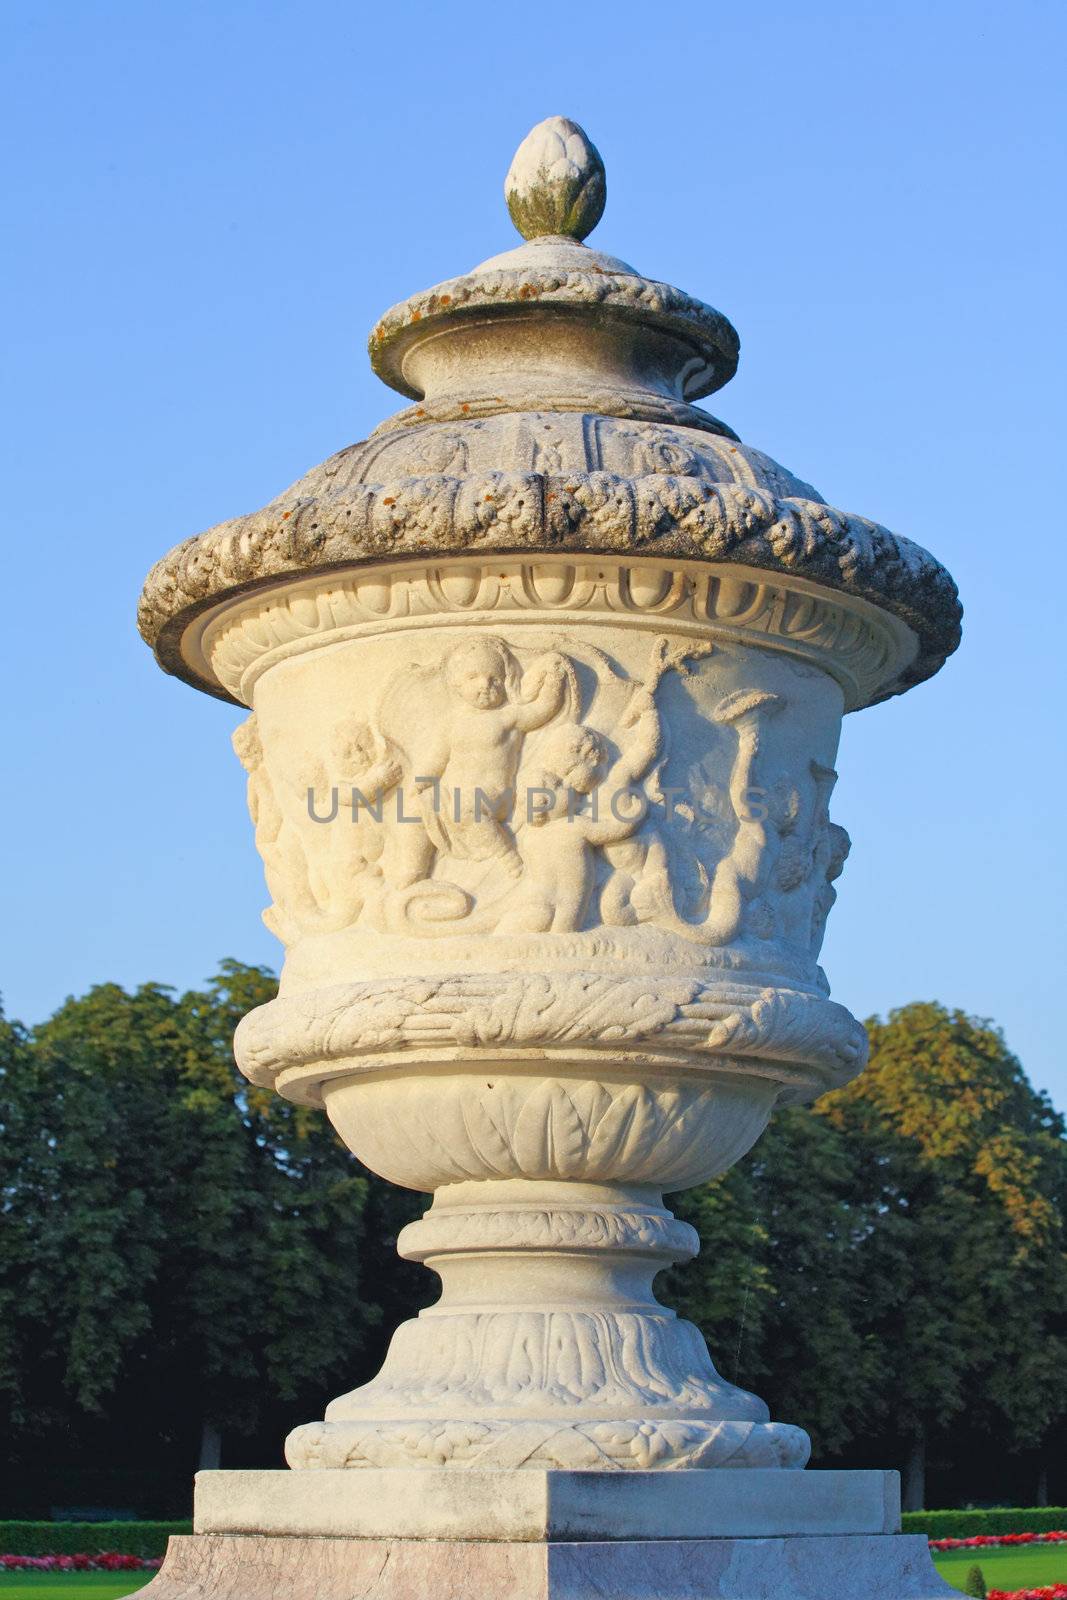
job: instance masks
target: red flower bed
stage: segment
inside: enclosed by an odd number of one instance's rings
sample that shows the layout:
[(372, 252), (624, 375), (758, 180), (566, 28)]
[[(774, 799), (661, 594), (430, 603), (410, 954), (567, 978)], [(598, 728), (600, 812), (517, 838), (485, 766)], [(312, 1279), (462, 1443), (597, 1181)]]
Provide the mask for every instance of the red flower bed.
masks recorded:
[[(57, 1572), (72, 1571), (156, 1571), (162, 1564), (162, 1558), (148, 1558), (115, 1552), (102, 1552), (93, 1554), (27, 1556), (0, 1553), (0, 1570), (14, 1571), (21, 1570)], [(932, 1550), (941, 1551), (1067, 1543), (1067, 1530), (1042, 1533), (1027, 1533), (996, 1535), (978, 1535), (963, 1539), (943, 1538), (928, 1541)], [(1014, 1591), (989, 1589), (987, 1600), (1067, 1600), (1067, 1582), (1050, 1586)]]
[(9, 1554), (0, 1554), (0, 1570), (69, 1571), (103, 1571), (107, 1572), (157, 1570), (162, 1564), (162, 1558), (145, 1558), (113, 1552), (102, 1552), (94, 1554), (28, 1556)]
[(1067, 1583), (1059, 1583), (1054, 1585), (1015, 1591), (1006, 1591), (991, 1588), (987, 1592), (987, 1600), (1067, 1600)]
[(1040, 1533), (1026, 1532), (1015, 1534), (991, 1535), (977, 1535), (963, 1539), (953, 1538), (933, 1539), (929, 1541), (931, 1549), (943, 1551), (974, 1548), (1023, 1546), (1033, 1544), (1067, 1542), (1067, 1530)]

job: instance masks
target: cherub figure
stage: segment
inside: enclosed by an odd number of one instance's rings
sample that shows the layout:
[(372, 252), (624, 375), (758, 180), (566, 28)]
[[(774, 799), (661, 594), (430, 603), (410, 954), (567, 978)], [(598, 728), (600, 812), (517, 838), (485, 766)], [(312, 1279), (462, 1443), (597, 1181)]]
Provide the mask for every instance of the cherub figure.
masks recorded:
[(818, 841), (816, 852), (816, 870), (822, 874), (816, 888), (811, 922), (810, 947), (812, 956), (818, 958), (822, 945), (828, 916), (838, 895), (833, 883), (840, 877), (851, 848), (850, 836), (844, 828), (828, 821)]
[(266, 764), (257, 719), (254, 713), (235, 730), (232, 739), (234, 749), (248, 775), (247, 801), (255, 832), (256, 846), (263, 862), (266, 881), (273, 902), (262, 914), (266, 926), (286, 945), (292, 943), (299, 933), (315, 926), (322, 911), (311, 885), (307, 859), (298, 830), (279, 804)]
[(752, 784), (765, 721), (780, 710), (783, 698), (766, 690), (738, 691), (728, 694), (713, 713), (714, 722), (735, 727), (738, 741), (729, 781), (729, 797), (737, 828), (730, 849), (717, 865), (712, 883), (710, 912), (699, 928), (708, 944), (727, 945), (744, 932), (747, 909), (758, 902), (774, 870), (781, 839), (773, 824), (768, 828), (768, 806), (763, 803), (752, 804)]
[(356, 791), (357, 797), (367, 808), (372, 807), (401, 782), (402, 768), (398, 757), (366, 722), (359, 721), (339, 731), (337, 742), (337, 777), (347, 798), (351, 801), (350, 789)]
[[(623, 839), (605, 844), (604, 854), (612, 870), (600, 896), (600, 918), (606, 925), (625, 926), (651, 920), (673, 928), (679, 925), (672, 892), (668, 854), (656, 815), (652, 813)], [(652, 700), (662, 678), (671, 670), (683, 678), (690, 677), (690, 662), (711, 654), (712, 646), (688, 641), (679, 643), (660, 636), (654, 642), (642, 692)], [(664, 799), (659, 780), (659, 768), (666, 755), (666, 742), (661, 738), (655, 756), (649, 761), (647, 790), (651, 799), (660, 803)], [(631, 700), (630, 708), (639, 717), (646, 702)]]
[(607, 754), (606, 741), (599, 733), (576, 722), (564, 723), (547, 734), (539, 752), (537, 782), (530, 787), (528, 814), (519, 834), (523, 877), (499, 925), (501, 930), (532, 932), (562, 932), (579, 930), (586, 920), (595, 884), (595, 848), (627, 839), (642, 825), (646, 807), (632, 787), (648, 772), (661, 748), (660, 722), (650, 690), (636, 686), (618, 729), (620, 754), (603, 781), (601, 804), (586, 811), (580, 803), (597, 791)]
[(772, 805), (771, 816), (783, 838), (772, 884), (779, 892), (777, 902), (780, 937), (802, 949), (809, 948), (814, 907), (830, 856), (826, 843), (827, 832), (833, 826), (829, 820), (829, 800), (837, 778), (835, 771), (813, 759), (805, 782), (793, 790), (796, 800), (790, 826), (783, 828)]
[(424, 846), (420, 860), (413, 863), (409, 859), (423, 841), (422, 830), (394, 830), (383, 810), (383, 800), (401, 783), (402, 767), (398, 754), (362, 720), (337, 728), (327, 758), (318, 760), (307, 777), (306, 790), (309, 816), (314, 798), (330, 819), (315, 829), (317, 871), (313, 874), (312, 886), (324, 906), (323, 931), (332, 931), (357, 922), (367, 901), (387, 871), (391, 882), (411, 882), (425, 865), (428, 852)]
[(441, 853), (476, 861), (500, 860), (517, 876), (519, 865), (512, 836), (505, 826), (514, 804), (514, 788), (524, 735), (545, 725), (561, 711), (569, 689), (575, 701), (577, 697), (573, 668), (559, 652), (548, 652), (534, 661), (524, 674), (503, 639), (489, 636), (472, 639), (458, 646), (447, 658), (444, 677), (449, 696), (440, 733), (443, 758), (434, 777), (432, 805), (426, 803), (430, 791), (423, 790), (423, 817), (431, 840)]

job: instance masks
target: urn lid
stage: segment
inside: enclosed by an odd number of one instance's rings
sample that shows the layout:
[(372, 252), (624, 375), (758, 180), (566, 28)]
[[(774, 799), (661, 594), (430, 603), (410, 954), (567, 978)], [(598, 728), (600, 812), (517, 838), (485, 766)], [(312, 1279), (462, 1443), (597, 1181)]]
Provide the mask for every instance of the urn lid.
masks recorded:
[(604, 211), (606, 180), (602, 158), (579, 126), (566, 118), (552, 117), (537, 125), (519, 146), (504, 183), (509, 212), (525, 243), (484, 261), (468, 273), (418, 293), (387, 311), (369, 336), (372, 368), (393, 388), (421, 403), (413, 413), (395, 421), (454, 420), (518, 409), (569, 410), (581, 409), (677, 422), (728, 434), (732, 432), (690, 404), (722, 387), (737, 371), (738, 333), (721, 313), (673, 286), (643, 277), (632, 265), (583, 244)]
[(314, 468), (259, 511), (219, 524), (176, 547), (148, 574), (139, 611), (139, 628), (164, 668), (219, 698), (232, 699), (200, 645), (210, 620), (259, 589), (276, 589), (317, 575), (412, 558), (450, 560), (521, 553), (561, 560), (580, 553), (756, 569), (887, 612), (904, 645), (851, 706), (896, 694), (936, 672), (960, 641), (960, 607), (953, 579), (925, 550), (867, 519), (834, 509), (818, 493), (694, 402), (722, 388), (737, 368), (738, 335), (721, 312), (584, 243), (605, 208), (606, 178), (601, 155), (577, 123), (551, 116), (522, 140), (504, 182), (508, 210), (524, 241), (460, 276), (406, 298), (383, 315), (369, 338), (372, 367), (385, 382), (415, 403), (380, 424), (371, 436)]

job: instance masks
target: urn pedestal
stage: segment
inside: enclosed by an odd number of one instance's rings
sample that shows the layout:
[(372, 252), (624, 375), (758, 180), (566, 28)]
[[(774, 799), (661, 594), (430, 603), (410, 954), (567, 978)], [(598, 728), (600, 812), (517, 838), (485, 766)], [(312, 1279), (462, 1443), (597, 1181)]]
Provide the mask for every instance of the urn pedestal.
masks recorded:
[(868, 521), (844, 514), (693, 404), (733, 374), (737, 337), (720, 313), (581, 244), (603, 201), (603, 167), (579, 128), (555, 118), (529, 136), (509, 174), (509, 201), (528, 243), (388, 312), (370, 340), (375, 369), (417, 404), (311, 473), (265, 509), (179, 546), (148, 578), (141, 627), (167, 669), (252, 711), (235, 736), (272, 902), (265, 919), (287, 947), (279, 997), (241, 1022), (236, 1058), (250, 1080), (324, 1110), (349, 1148), (386, 1179), (434, 1195), (398, 1248), (441, 1276), (441, 1300), (395, 1333), (382, 1373), (289, 1436), (287, 1474), (202, 1474), (193, 1543), (180, 1543), (157, 1585), (410, 1594), (530, 1596), (823, 1595), (834, 1561), (845, 1562), (871, 1596), (934, 1595), (938, 1580), (896, 1528), (892, 1474), (805, 1474), (807, 1435), (717, 1374), (700, 1333), (655, 1299), (654, 1275), (698, 1249), (662, 1196), (720, 1174), (751, 1147), (777, 1105), (815, 1097), (863, 1068), (864, 1030), (830, 995), (817, 958), (849, 838), (829, 814), (841, 716), (928, 677), (958, 641), (958, 607), (950, 578), (928, 555)]

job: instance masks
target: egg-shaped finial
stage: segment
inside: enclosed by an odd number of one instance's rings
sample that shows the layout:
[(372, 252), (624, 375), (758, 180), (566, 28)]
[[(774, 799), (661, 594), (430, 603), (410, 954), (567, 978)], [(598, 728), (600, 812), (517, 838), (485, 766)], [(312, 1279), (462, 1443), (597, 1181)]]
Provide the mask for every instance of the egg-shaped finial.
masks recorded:
[(602, 158), (581, 127), (567, 118), (553, 116), (536, 125), (518, 147), (503, 185), (509, 212), (518, 231), (527, 240), (550, 235), (583, 239), (594, 229), (603, 213), (606, 199), (606, 176)]

